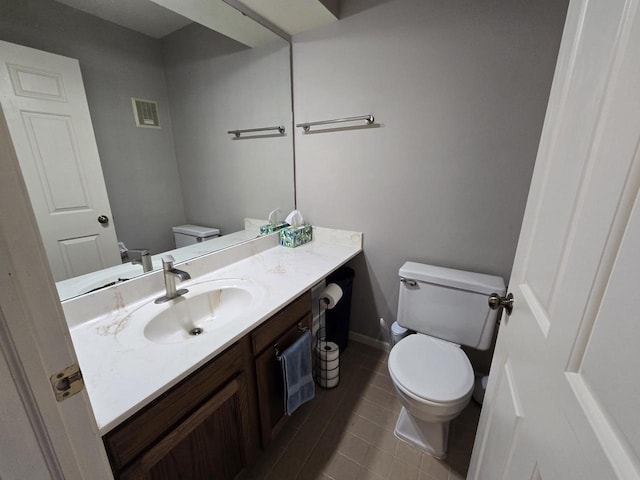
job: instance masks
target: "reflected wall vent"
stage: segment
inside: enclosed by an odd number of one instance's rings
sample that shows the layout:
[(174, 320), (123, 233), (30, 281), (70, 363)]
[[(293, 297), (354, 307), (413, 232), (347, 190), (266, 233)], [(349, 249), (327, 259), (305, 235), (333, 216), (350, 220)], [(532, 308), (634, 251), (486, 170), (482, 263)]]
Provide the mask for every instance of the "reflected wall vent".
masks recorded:
[(135, 98), (132, 97), (132, 101), (135, 119), (137, 127), (152, 128), (160, 128), (157, 105), (157, 102)]

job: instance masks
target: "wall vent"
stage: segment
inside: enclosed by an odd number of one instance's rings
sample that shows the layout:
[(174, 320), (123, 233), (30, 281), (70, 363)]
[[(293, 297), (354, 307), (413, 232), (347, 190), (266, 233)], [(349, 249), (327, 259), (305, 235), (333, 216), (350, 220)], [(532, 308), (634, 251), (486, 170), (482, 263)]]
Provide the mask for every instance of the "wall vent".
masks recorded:
[(136, 124), (138, 127), (149, 128), (161, 128), (158, 115), (157, 102), (135, 98), (132, 97), (132, 102)]

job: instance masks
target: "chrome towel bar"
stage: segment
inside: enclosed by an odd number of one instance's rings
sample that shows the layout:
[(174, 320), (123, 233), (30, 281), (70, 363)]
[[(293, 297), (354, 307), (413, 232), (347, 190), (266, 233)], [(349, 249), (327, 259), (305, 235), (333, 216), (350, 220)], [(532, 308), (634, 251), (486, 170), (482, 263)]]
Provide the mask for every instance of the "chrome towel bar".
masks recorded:
[[(301, 321), (297, 324), (297, 328), (298, 332), (303, 333), (309, 330), (309, 327), (304, 326)], [(279, 361), (281, 357), (281, 353), (280, 351), (277, 343), (273, 345), (274, 354)]]
[(296, 125), (296, 127), (301, 127), (305, 133), (310, 131), (310, 128), (313, 126), (333, 124), (338, 123), (351, 122), (363, 120), (365, 121), (365, 125), (372, 125), (375, 120), (373, 114), (366, 115), (360, 116), (341, 118), (337, 119), (327, 120), (312, 122), (307, 122), (301, 123)]
[(265, 127), (249, 129), (240, 129), (229, 131), (226, 133), (235, 135), (235, 138), (240, 138), (241, 134), (245, 133), (249, 133), (267, 131), (277, 130), (280, 135), (284, 135), (285, 131), (285, 126), (273, 126), (271, 127)]

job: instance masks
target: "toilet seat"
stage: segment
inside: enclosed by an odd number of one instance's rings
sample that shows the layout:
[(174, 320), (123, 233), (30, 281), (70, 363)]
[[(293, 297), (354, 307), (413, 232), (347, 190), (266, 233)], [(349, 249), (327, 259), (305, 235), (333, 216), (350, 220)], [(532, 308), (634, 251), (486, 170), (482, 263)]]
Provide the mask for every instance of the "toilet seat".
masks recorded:
[(393, 347), (389, 355), (388, 364), (389, 371), (397, 387), (401, 389), (404, 393), (425, 404), (442, 405), (457, 403), (463, 399), (467, 399), (474, 386), (474, 373), (469, 359), (460, 347), (454, 344), (422, 334), (414, 334), (403, 339)]

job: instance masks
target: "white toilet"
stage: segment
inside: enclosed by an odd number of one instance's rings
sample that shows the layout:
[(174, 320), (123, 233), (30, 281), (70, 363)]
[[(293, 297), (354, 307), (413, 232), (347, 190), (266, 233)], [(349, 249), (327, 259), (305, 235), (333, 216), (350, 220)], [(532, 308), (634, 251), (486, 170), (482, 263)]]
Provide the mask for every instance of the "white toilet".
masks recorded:
[(503, 278), (410, 262), (406, 262), (399, 271), (401, 281), (397, 321), (403, 327), (418, 332), (399, 341), (392, 349), (389, 356), (388, 367), (393, 383), (403, 405), (395, 430), (395, 435), (440, 459), (446, 456), (450, 421), (460, 414), (471, 398), (474, 388), (474, 374), (470, 361), (459, 345), (464, 345), (482, 350), (489, 349), (497, 321), (497, 312), (488, 307), (488, 297), (491, 293), (506, 294)]

